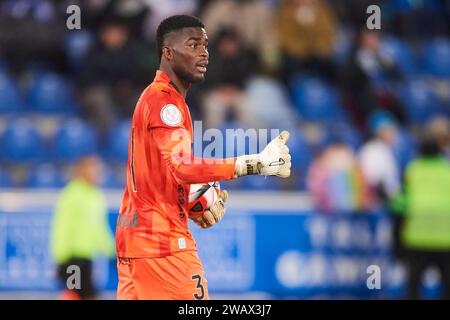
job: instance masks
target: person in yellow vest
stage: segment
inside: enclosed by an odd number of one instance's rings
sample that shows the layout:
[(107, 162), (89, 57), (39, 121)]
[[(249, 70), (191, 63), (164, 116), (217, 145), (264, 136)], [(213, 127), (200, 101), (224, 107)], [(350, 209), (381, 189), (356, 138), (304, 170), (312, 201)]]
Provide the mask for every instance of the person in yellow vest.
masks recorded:
[[(97, 293), (92, 280), (92, 262), (96, 255), (100, 253), (110, 257), (114, 257), (115, 251), (114, 239), (107, 221), (107, 204), (103, 193), (97, 185), (101, 177), (101, 161), (96, 155), (84, 155), (75, 165), (74, 177), (60, 193), (53, 218), (51, 232), (51, 254), (58, 267), (57, 271), (58, 277), (64, 288), (61, 299), (94, 299)], [(78, 282), (74, 277), (79, 276)]]
[(450, 164), (441, 151), (436, 140), (427, 137), (422, 144), (420, 156), (407, 167), (405, 178), (405, 195), (404, 199), (405, 215), (401, 231), (401, 237), (402, 243), (406, 249), (409, 273), (408, 290), (407, 299), (420, 299), (421, 279), (426, 268), (434, 264), (440, 271), (443, 292), (441, 296), (445, 299), (450, 299)]

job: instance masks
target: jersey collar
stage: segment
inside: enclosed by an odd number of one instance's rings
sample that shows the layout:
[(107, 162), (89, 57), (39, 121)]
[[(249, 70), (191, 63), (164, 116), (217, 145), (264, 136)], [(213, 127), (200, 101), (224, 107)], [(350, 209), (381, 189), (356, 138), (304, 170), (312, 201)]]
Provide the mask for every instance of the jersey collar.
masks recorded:
[(181, 93), (178, 88), (175, 84), (169, 77), (166, 73), (160, 70), (156, 70), (156, 75), (154, 79), (155, 82), (164, 82), (170, 84), (181, 96)]

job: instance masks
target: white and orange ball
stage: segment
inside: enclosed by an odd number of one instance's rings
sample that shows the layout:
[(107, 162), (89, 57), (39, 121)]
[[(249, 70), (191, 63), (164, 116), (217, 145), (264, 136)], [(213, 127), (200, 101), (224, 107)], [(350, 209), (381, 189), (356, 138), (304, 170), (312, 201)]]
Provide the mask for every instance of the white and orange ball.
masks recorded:
[(207, 209), (209, 209), (217, 200), (220, 194), (220, 185), (218, 181), (202, 184), (192, 184), (190, 188), (189, 199), (189, 215), (203, 215)]

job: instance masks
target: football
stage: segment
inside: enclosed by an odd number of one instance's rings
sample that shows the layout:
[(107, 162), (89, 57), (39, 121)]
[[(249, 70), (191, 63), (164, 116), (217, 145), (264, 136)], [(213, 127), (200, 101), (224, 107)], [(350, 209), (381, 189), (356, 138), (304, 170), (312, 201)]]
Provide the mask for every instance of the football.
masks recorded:
[(220, 194), (220, 185), (218, 181), (204, 184), (192, 184), (190, 189), (189, 198), (189, 214), (199, 215), (203, 214), (206, 210), (212, 206), (218, 198)]

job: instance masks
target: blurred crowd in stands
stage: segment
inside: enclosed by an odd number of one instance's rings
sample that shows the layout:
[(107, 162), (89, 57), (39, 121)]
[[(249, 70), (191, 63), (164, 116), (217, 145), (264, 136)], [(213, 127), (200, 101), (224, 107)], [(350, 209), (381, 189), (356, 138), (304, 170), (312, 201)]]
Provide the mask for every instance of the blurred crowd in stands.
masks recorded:
[[(102, 183), (103, 187), (121, 187), (124, 181), (123, 166), (126, 162), (129, 121), (140, 93), (153, 79), (158, 63), (155, 41), (155, 30), (160, 20), (169, 15), (185, 13), (199, 16), (205, 24), (210, 41), (210, 61), (206, 82), (192, 86), (187, 100), (194, 120), (203, 120), (203, 128), (288, 128), (292, 131), (293, 179), (284, 184), (270, 179), (245, 179), (228, 184), (234, 188), (310, 190), (324, 211), (371, 208), (381, 194), (389, 197), (401, 190), (401, 181), (407, 165), (418, 153), (420, 140), (425, 132), (435, 135), (443, 152), (450, 156), (449, 120), (450, 110), (450, 53), (449, 28), (450, 6), (447, 1), (283, 0), (69, 0), (1, 0), (0, 9), (0, 187), (61, 187), (68, 179), (71, 163), (81, 155), (94, 150), (102, 156), (107, 170)], [(381, 7), (381, 30), (368, 30), (366, 7), (375, 3)], [(81, 7), (81, 30), (67, 30), (67, 7), (73, 3)]]

